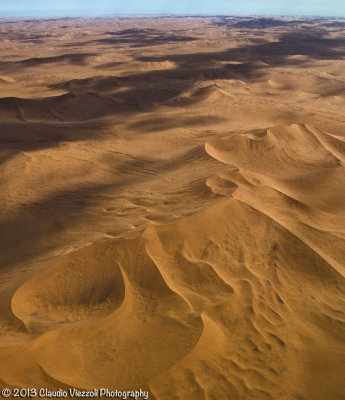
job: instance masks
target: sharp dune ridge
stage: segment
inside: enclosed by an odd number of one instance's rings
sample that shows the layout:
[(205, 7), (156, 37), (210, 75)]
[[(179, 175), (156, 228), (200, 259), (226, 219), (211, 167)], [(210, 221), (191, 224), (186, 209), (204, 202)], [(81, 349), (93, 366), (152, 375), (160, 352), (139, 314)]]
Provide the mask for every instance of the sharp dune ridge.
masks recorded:
[(0, 387), (41, 387), (55, 390), (73, 387), (84, 390), (105, 387), (111, 390), (147, 390), (153, 400), (178, 400), (227, 399), (236, 400), (343, 400), (345, 396), (345, 200), (344, 39), (342, 21), (308, 19), (211, 17), (197, 18), (115, 18), (0, 21), (1, 56), (0, 71), (0, 277)]

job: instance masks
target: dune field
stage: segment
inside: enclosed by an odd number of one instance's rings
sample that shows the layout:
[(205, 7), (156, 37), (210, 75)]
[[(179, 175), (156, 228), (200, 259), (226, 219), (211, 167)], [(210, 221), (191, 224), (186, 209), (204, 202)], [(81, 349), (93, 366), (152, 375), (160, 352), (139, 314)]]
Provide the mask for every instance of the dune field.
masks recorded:
[(128, 17), (0, 20), (0, 388), (15, 388), (99, 390), (146, 391), (155, 400), (345, 400), (345, 19), (205, 17)]

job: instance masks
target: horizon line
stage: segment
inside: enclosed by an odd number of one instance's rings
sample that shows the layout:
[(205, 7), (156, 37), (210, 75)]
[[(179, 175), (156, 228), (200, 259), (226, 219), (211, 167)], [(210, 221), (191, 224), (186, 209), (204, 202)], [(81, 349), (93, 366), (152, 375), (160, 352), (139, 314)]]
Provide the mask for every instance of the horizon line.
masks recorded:
[(74, 19), (91, 18), (128, 17), (132, 18), (139, 17), (143, 17), (147, 18), (152, 17), (163, 17), (208, 18), (206, 17), (213, 18), (231, 17), (238, 18), (254, 18), (258, 17), (265, 18), (300, 18), (325, 19), (329, 18), (334, 19), (345, 19), (345, 16), (309, 14), (241, 14), (197, 13), (122, 13), (116, 13), (98, 14), (92, 13), (90, 14), (70, 14), (24, 15), (0, 15), (0, 20), (21, 20), (30, 18), (31, 19)]

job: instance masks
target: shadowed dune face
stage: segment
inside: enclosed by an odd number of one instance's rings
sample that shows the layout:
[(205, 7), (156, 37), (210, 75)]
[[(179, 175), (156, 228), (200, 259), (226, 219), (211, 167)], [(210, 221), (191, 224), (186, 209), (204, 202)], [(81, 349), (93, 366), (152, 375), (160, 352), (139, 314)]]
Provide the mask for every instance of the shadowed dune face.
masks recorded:
[(345, 201), (344, 38), (342, 20), (258, 18), (217, 17), (211, 18), (119, 18), (0, 21), (0, 280), (0, 381), (2, 387), (32, 387), (128, 390), (144, 388), (154, 400), (242, 399), (251, 400), (344, 400), (345, 360)]

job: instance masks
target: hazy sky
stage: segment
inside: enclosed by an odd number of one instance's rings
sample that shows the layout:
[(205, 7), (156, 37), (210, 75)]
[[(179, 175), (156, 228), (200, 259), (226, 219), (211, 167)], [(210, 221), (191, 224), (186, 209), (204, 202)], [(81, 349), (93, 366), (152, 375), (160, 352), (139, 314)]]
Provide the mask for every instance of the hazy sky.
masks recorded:
[(248, 14), (295, 15), (334, 16), (345, 16), (345, 0), (55, 0), (0, 0), (0, 16), (4, 17), (21, 16), (56, 16), (102, 14), (218, 14), (243, 15)]

